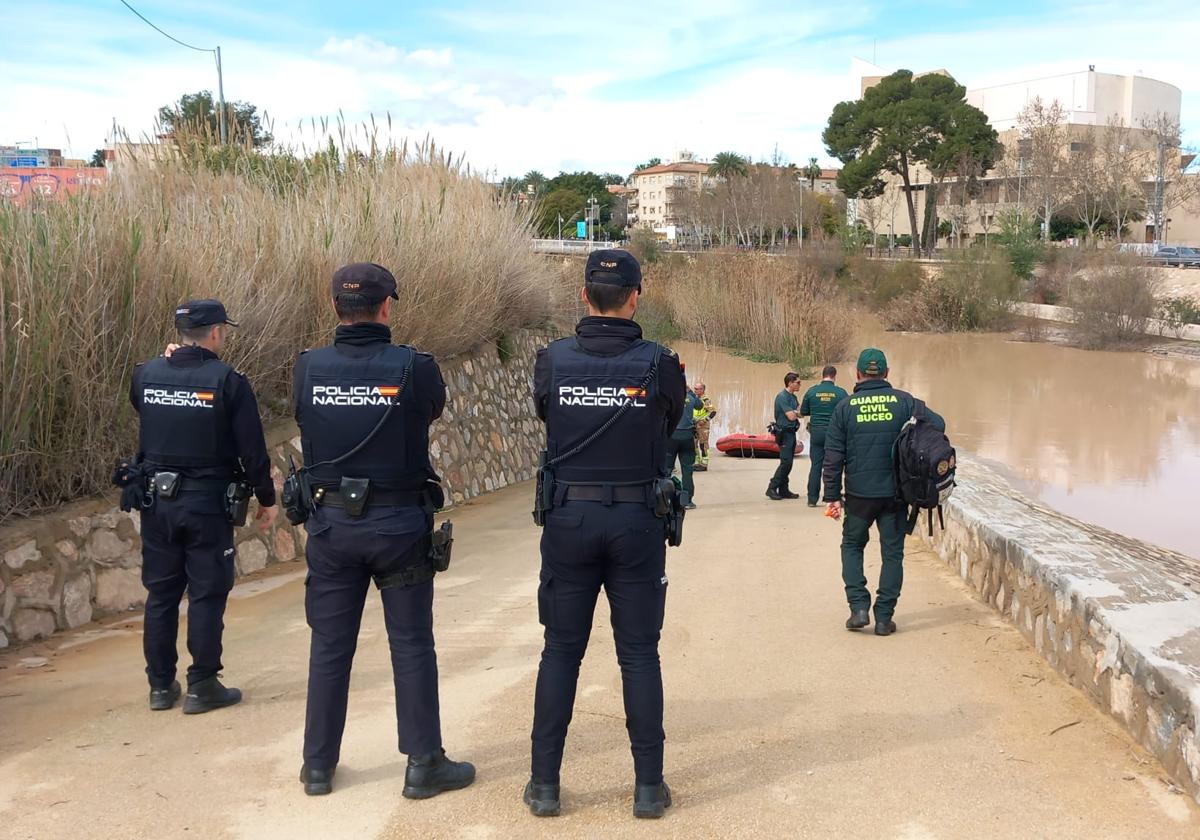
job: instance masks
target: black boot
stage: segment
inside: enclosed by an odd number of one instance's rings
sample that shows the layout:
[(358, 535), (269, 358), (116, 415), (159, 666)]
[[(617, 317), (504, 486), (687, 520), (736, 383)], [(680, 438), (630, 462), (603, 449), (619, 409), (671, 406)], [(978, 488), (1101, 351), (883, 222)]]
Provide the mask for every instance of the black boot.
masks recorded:
[(850, 617), (847, 620), (845, 625), (847, 630), (857, 630), (867, 626), (870, 622), (868, 610), (865, 608), (861, 609), (852, 609)]
[(779, 493), (778, 489), (773, 486), (769, 486), (765, 494), (769, 499), (774, 500), (782, 500), (784, 497)]
[(409, 756), (402, 796), (411, 799), (423, 799), (432, 797), (442, 792), (460, 789), (468, 786), (474, 781), (476, 773), (474, 766), (467, 762), (456, 762), (448, 759), (443, 748), (436, 752), (420, 756)]
[(663, 816), (666, 808), (670, 807), (672, 803), (670, 790), (665, 781), (658, 784), (636, 784), (633, 811), (635, 817), (646, 819), (657, 819)]
[(240, 690), (236, 688), (225, 688), (215, 676), (188, 686), (182, 710), (184, 714), (200, 714), (239, 703), (243, 697)]
[(525, 787), (523, 795), (523, 802), (527, 805), (534, 816), (543, 817), (559, 816), (561, 808), (559, 784), (539, 783), (530, 780)]
[(179, 698), (181, 693), (181, 688), (178, 681), (174, 681), (168, 688), (151, 688), (149, 694), (149, 706), (151, 710), (167, 710), (171, 709)]
[(800, 498), (799, 494), (792, 492), (789, 490), (780, 490), (779, 492), (783, 499), (796, 499)]
[(310, 796), (327, 795), (332, 792), (332, 781), (336, 771), (336, 767), (326, 770), (311, 768), (305, 763), (300, 772), (300, 780), (304, 785), (304, 793)]
[(874, 631), (876, 636), (888, 636), (896, 632), (897, 627), (894, 621), (889, 618), (884, 620), (877, 620)]

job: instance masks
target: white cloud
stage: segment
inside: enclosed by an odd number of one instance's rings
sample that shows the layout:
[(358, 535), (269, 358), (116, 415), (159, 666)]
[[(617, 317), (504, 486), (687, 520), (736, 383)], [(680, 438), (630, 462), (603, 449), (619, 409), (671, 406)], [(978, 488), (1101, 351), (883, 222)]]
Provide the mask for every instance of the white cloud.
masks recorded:
[[(624, 172), (651, 156), (667, 158), (685, 147), (704, 157), (729, 149), (764, 160), (776, 149), (797, 163), (813, 155), (826, 160), (819, 135), (834, 103), (857, 94), (857, 78), (846, 69), (852, 54), (872, 50), (860, 37), (821, 38), (825, 17), (781, 8), (768, 22), (713, 0), (700, 0), (684, 22), (624, 27), (598, 38), (586, 34), (578, 20), (522, 12), (483, 12), (470, 27), (508, 45), (406, 48), (367, 34), (331, 38), (302, 49), (247, 40), (224, 42), (226, 96), (265, 107), (279, 140), (315, 146), (310, 117), (335, 121), (340, 113), (353, 127), (374, 113), (384, 132), (390, 113), (393, 138), (430, 136), (479, 168), (504, 174), (586, 168)], [(880, 40), (879, 63), (922, 69), (944, 66), (970, 87), (1095, 64), (1100, 71), (1145, 73), (1183, 88), (1185, 122), (1193, 142), (1200, 140), (1200, 105), (1198, 61), (1183, 49), (1162, 49), (1161, 17), (1082, 15), (1066, 9), (1048, 21)], [(80, 45), (69, 61), (60, 57), (41, 65), (0, 59), (0, 72), (21, 95), (0, 99), (1, 140), (33, 138), (86, 155), (100, 144), (114, 117), (135, 135), (151, 130), (155, 111), (184, 92), (216, 87), (210, 59), (173, 48), (137, 60), (99, 38)], [(1200, 19), (1177, 15), (1171, 29), (1172, 44), (1200, 41)], [(638, 21), (640, 4), (622, 2), (605, 13)]]
[(403, 50), (365, 35), (358, 35), (352, 38), (329, 38), (319, 51), (320, 55), (360, 65), (389, 65), (397, 63), (403, 57)]

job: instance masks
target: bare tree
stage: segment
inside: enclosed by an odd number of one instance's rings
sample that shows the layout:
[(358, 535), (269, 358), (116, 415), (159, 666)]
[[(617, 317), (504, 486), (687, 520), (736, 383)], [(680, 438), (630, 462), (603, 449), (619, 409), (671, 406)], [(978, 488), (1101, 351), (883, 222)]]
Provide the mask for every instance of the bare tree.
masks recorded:
[(1071, 142), (1065, 169), (1068, 202), (1076, 217), (1087, 230), (1087, 241), (1089, 245), (1095, 246), (1096, 232), (1103, 219), (1106, 205), (1105, 192), (1108, 186), (1108, 177), (1103, 168), (1102, 139), (1095, 126), (1084, 126), (1077, 133), (1078, 139)]
[(1100, 158), (1100, 170), (1104, 183), (1102, 195), (1104, 210), (1109, 217), (1115, 229), (1118, 242), (1122, 241), (1127, 226), (1135, 216), (1146, 211), (1146, 195), (1143, 185), (1152, 172), (1152, 159), (1143, 144), (1139, 144), (1130, 127), (1125, 125), (1123, 118), (1113, 115), (1107, 122), (1099, 152)]
[(1196, 155), (1184, 153), (1181, 128), (1178, 119), (1162, 111), (1142, 121), (1143, 128), (1150, 134), (1156, 156), (1154, 187), (1151, 197), (1150, 210), (1154, 221), (1156, 242), (1163, 242), (1169, 225), (1171, 212), (1176, 209), (1200, 203), (1200, 173), (1197, 169)]
[(1018, 160), (1025, 160), (1024, 172), (1019, 173), (1042, 217), (1042, 239), (1048, 239), (1051, 219), (1064, 194), (1066, 159), (1064, 151), (1067, 141), (1067, 109), (1056, 99), (1047, 104), (1039, 97), (1034, 97), (1018, 115), (1017, 122), (1020, 138), (1019, 143), (1025, 146), (1019, 150)]
[(873, 252), (878, 242), (878, 226), (881, 219), (882, 206), (881, 199), (877, 198), (858, 200), (858, 217), (865, 223), (871, 234), (871, 247)]

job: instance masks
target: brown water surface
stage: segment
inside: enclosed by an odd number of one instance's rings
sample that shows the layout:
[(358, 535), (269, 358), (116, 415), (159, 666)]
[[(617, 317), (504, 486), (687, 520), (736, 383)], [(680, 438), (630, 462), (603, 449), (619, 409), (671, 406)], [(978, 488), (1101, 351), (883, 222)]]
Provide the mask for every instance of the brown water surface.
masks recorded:
[[(952, 442), (960, 449), (999, 464), (1022, 491), (1063, 513), (1200, 558), (1200, 362), (1141, 353), (1084, 351), (1050, 344), (1013, 341), (1004, 336), (968, 334), (929, 335), (867, 331), (855, 347), (870, 343), (885, 350), (892, 370), (891, 383), (917, 395), (946, 417)], [(720, 411), (713, 424), (714, 438), (735, 431), (762, 432), (771, 417), (772, 401), (781, 388), (786, 365), (756, 363), (696, 344), (680, 343), (673, 345), (687, 365), (690, 383), (703, 378)], [(853, 363), (840, 361), (838, 383), (852, 391), (854, 380)]]

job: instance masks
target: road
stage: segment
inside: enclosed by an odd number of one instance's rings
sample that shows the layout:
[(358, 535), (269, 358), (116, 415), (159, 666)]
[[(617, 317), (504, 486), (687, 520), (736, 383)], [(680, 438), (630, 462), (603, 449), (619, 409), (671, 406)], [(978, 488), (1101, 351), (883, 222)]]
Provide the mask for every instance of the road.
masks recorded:
[(630, 817), (632, 774), (606, 608), (599, 609), (563, 770), (564, 814), (556, 820), (535, 820), (518, 801), (528, 770), (528, 736), (540, 635), (536, 619), (537, 531), (529, 521), (530, 487), (509, 488), (457, 511), (454, 569), (439, 577), (436, 610), (445, 741), (452, 756), (473, 760), (480, 769), (475, 787), (419, 803), (401, 799), (403, 763), (397, 754), (387, 649), (377, 600), (369, 604), (355, 670), (347, 735), (333, 796), (306, 799), (297, 780), (304, 708), (307, 643), (299, 563), (238, 586), (227, 617), (226, 675), (247, 694), (239, 707), (197, 717), (147, 711), (137, 618), (97, 626), (0, 656), (0, 834), (5, 838), (135, 838), (690, 837), (1022, 838), (1026, 837), (1195, 838), (1200, 832), (1200, 809), (1168, 787), (1161, 769), (1039, 659), (1020, 638), (914, 541), (897, 620), (901, 631), (889, 638), (847, 632), (837, 556), (838, 526), (799, 501), (770, 502), (761, 495), (772, 464), (719, 458), (698, 481), (699, 509), (688, 517), (686, 544), (669, 552), (668, 618), (662, 646), (667, 696), (667, 772), (677, 803), (661, 823), (641, 823)]

